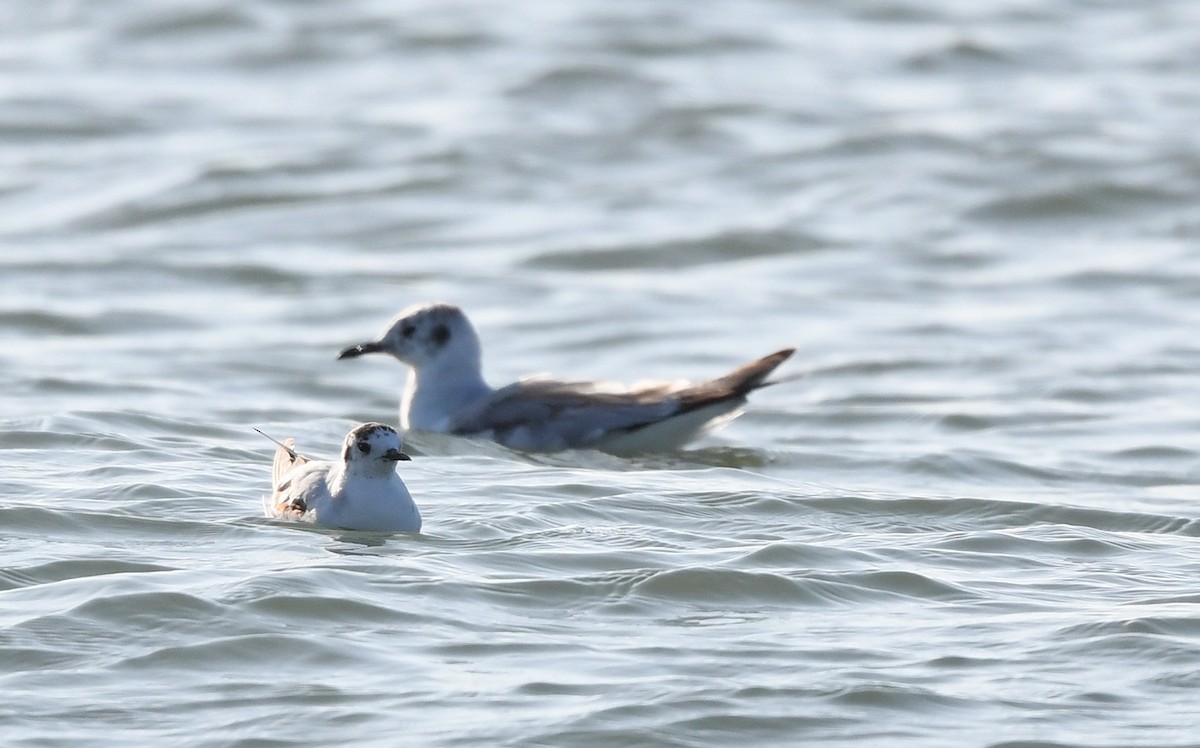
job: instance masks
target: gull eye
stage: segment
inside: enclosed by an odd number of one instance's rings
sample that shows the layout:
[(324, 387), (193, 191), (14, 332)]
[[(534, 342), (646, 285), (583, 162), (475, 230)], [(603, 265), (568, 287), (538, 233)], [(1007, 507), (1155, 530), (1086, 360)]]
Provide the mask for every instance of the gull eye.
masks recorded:
[(400, 331), (402, 336), (407, 339), (412, 337), (415, 332), (415, 326), (411, 324), (406, 324), (402, 326)]
[(367, 441), (363, 440), (357, 442), (357, 447), (364, 455), (369, 454), (371, 449), (370, 445)]

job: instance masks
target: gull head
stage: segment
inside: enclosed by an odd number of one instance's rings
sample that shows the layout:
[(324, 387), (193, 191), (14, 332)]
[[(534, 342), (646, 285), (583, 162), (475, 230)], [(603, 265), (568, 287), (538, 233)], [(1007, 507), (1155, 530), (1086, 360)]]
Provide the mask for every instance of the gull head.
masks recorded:
[(341, 459), (349, 466), (363, 466), (370, 472), (390, 472), (394, 469), (396, 462), (411, 460), (410, 456), (403, 452), (401, 437), (395, 429), (382, 423), (373, 422), (360, 425), (351, 430), (344, 440)]
[(473, 360), (477, 366), (481, 355), (478, 337), (472, 325), (458, 306), (442, 303), (433, 303), (411, 307), (400, 313), (378, 339), (347, 347), (339, 353), (338, 360), (353, 358), (369, 353), (384, 352), (415, 369), (437, 362), (470, 366)]

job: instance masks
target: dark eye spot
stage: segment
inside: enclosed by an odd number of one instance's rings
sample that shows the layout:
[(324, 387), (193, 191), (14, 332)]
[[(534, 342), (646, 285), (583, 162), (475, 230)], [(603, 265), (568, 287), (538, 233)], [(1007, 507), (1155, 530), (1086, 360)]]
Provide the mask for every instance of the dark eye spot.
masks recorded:
[(411, 324), (406, 324), (401, 327), (401, 335), (405, 338), (411, 338), (415, 331), (415, 326)]
[(431, 336), (432, 341), (437, 345), (440, 346), (444, 345), (451, 337), (451, 333), (448, 327), (443, 324), (438, 324), (433, 330)]
[(369, 454), (371, 449), (370, 444), (366, 441), (357, 441), (357, 447), (364, 455)]

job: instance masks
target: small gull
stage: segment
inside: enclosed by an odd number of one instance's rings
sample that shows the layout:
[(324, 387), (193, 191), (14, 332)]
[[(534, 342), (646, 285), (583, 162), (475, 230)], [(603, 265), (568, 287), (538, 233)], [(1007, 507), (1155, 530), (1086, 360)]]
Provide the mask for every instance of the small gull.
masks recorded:
[(460, 308), (447, 303), (417, 305), (402, 312), (378, 339), (345, 348), (337, 358), (346, 359), (377, 352), (388, 353), (411, 368), (400, 406), (400, 423), (403, 428), (489, 438), (511, 448), (536, 451), (582, 448), (592, 448), (617, 454), (671, 451), (723, 425), (741, 413), (749, 392), (774, 383), (765, 379), (795, 351), (790, 347), (751, 362), (723, 376), (693, 384), (685, 381), (641, 383), (628, 388), (595, 381), (560, 381), (542, 377), (528, 377), (498, 389), (491, 388), (482, 377), (482, 349), (475, 329)]
[(379, 423), (366, 423), (356, 427), (345, 437), (340, 461), (317, 460), (296, 452), (292, 438), (279, 442), (264, 434), (278, 445), (273, 464), (273, 490), (268, 515), (278, 518), (300, 519), (335, 528), (384, 532), (419, 532), (422, 522), (419, 512), (405, 485), (396, 472), (397, 461), (412, 459), (402, 451), (401, 437), (392, 427)]

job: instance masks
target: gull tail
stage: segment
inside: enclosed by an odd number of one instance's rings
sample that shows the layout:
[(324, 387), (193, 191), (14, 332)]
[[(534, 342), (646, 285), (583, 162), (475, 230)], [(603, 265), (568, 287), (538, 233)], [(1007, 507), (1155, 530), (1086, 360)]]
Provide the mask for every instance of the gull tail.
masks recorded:
[(774, 370), (795, 353), (795, 348), (787, 348), (768, 355), (747, 364), (727, 375), (716, 380), (715, 383), (728, 385), (730, 389), (741, 394), (763, 387), (778, 383), (777, 381), (765, 381)]
[(278, 448), (274, 456), (272, 472), (272, 485), (277, 488), (280, 484), (283, 477), (295, 464), (302, 464), (309, 461), (307, 457), (298, 453), (294, 448), (294, 439), (289, 437), (282, 442), (266, 434), (258, 428), (253, 429), (272, 442), (276, 444)]
[(744, 365), (730, 373), (714, 379), (698, 383), (681, 391), (679, 397), (684, 409), (689, 410), (724, 400), (744, 399), (748, 393), (754, 390), (792, 379), (766, 381), (769, 375), (796, 352), (794, 348), (787, 348), (768, 355)]
[(721, 427), (738, 416), (742, 411), (749, 393), (757, 389), (794, 379), (790, 377), (768, 381), (767, 377), (794, 353), (794, 348), (781, 350), (746, 364), (724, 376), (687, 386), (672, 395), (678, 400), (678, 407), (670, 414), (623, 429), (606, 437), (597, 447), (616, 454), (631, 454), (667, 451), (680, 448), (692, 440)]

